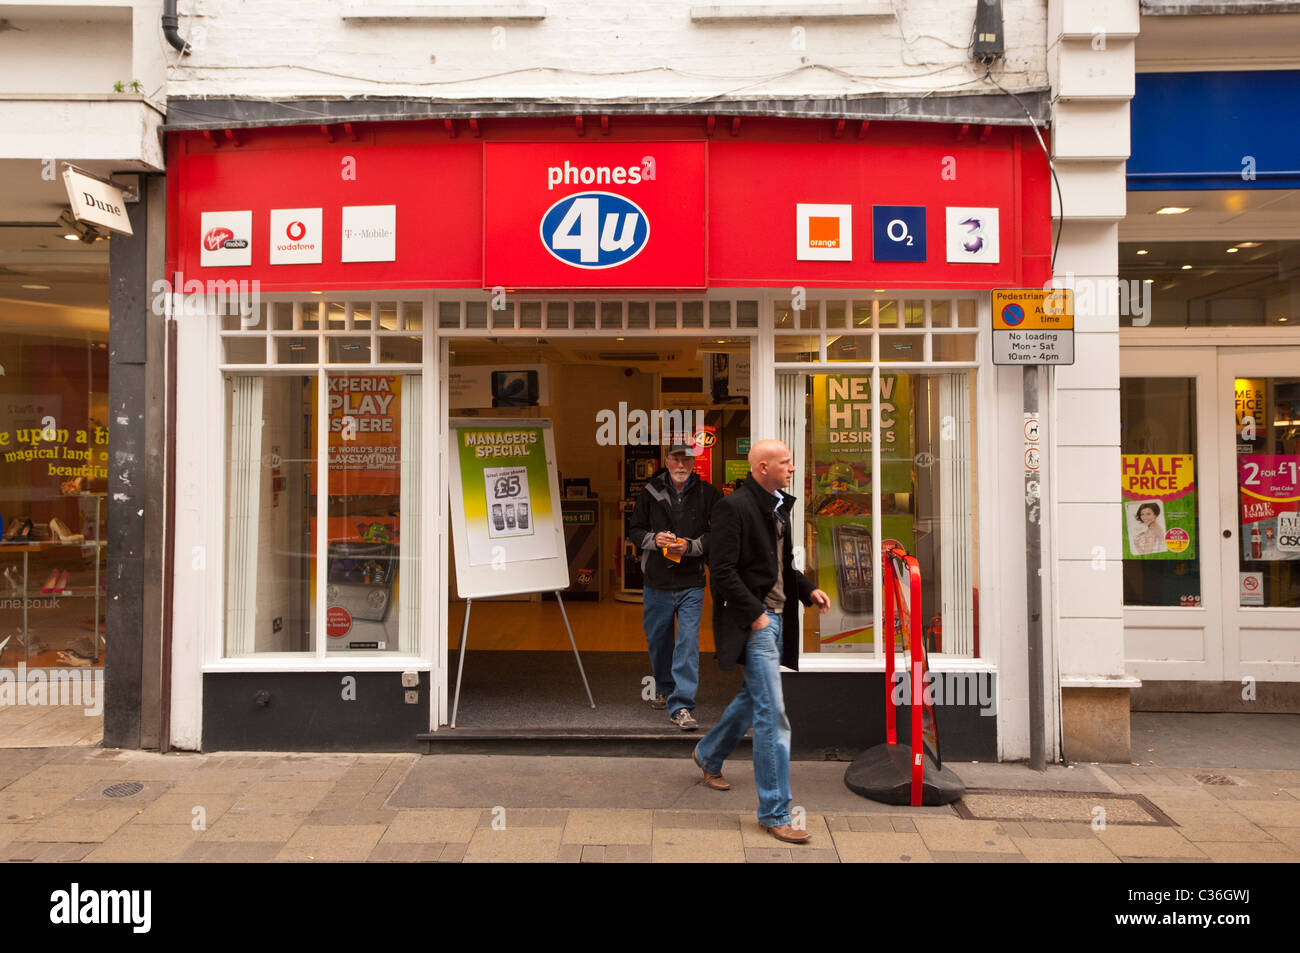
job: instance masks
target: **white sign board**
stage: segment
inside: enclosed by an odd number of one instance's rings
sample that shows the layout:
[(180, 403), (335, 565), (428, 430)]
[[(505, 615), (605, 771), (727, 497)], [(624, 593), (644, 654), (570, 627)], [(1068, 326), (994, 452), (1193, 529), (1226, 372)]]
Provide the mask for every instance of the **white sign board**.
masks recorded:
[(993, 334), (993, 359), (995, 365), (1055, 364), (1070, 365), (1074, 364), (1074, 331), (1001, 331), (995, 330)]
[(76, 220), (103, 227), (117, 234), (133, 235), (121, 189), (68, 166), (62, 174), (73, 214)]

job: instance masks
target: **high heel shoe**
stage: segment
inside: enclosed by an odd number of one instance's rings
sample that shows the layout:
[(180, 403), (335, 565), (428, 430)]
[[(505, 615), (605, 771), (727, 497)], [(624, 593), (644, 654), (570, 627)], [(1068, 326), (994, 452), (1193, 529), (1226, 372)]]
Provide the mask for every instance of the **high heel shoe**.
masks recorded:
[(32, 527), (32, 520), (25, 518), (15, 518), (5, 532), (0, 541), (7, 543), (29, 542)]
[(50, 573), (40, 591), (43, 594), (52, 594), (56, 589), (61, 580), (62, 574), (62, 570), (54, 569)]
[(60, 519), (56, 517), (49, 520), (49, 526), (52, 536), (63, 543), (84, 543), (84, 536), (81, 534), (72, 534), (67, 525)]

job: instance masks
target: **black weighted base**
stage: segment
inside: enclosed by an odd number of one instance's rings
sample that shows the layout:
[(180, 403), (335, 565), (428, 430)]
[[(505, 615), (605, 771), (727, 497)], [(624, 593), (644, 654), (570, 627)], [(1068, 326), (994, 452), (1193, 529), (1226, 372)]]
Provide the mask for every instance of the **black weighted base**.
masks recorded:
[[(869, 749), (857, 758), (846, 770), (844, 779), (847, 787), (858, 794), (881, 803), (896, 805), (909, 805), (911, 801), (911, 746), (881, 744)], [(926, 752), (922, 791), (922, 804), (926, 806), (944, 805), (960, 799), (965, 791), (964, 783), (951, 769), (938, 767)]]

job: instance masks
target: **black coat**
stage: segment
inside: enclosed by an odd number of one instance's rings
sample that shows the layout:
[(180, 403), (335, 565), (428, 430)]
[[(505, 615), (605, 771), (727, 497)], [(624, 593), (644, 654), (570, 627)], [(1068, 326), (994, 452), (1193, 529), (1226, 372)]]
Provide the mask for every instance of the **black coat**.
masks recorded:
[[(742, 662), (752, 623), (765, 612), (764, 599), (776, 582), (776, 557), (777, 539), (773, 512), (775, 505), (774, 495), (761, 487), (751, 474), (736, 492), (723, 498), (713, 509), (708, 560), (714, 607), (714, 636), (718, 663), (721, 669), (730, 670)], [(795, 671), (798, 667), (801, 605), (808, 606), (816, 586), (793, 567), (794, 536), (800, 531), (791, 525), (790, 514), (795, 498), (782, 492), (782, 510), (786, 523), (781, 558), (786, 599), (783, 617), (783, 646), (781, 663)]]
[[(652, 477), (640, 493), (629, 522), (629, 537), (642, 554), (641, 563), (645, 585), (651, 588), (674, 591), (690, 588), (699, 588), (705, 585), (705, 561), (708, 550), (709, 523), (714, 505), (721, 497), (719, 491), (709, 483), (692, 474), (679, 501), (676, 496), (668, 470), (662, 469)], [(658, 532), (672, 532), (679, 538), (688, 540), (688, 549), (679, 562), (667, 559), (653, 541)]]

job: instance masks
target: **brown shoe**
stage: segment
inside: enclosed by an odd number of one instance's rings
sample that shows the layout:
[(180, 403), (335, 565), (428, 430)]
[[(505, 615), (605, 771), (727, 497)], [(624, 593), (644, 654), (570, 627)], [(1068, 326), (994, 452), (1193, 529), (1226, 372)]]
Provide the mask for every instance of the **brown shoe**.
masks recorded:
[(703, 767), (698, 758), (697, 751), (693, 750), (692, 757), (695, 764), (699, 767), (703, 774), (703, 782), (705, 786), (714, 790), (723, 791), (729, 790), (731, 786), (720, 773), (712, 773)]
[(806, 831), (798, 830), (789, 824), (771, 827), (761, 824), (767, 832), (779, 840), (789, 843), (798, 844), (808, 843), (811, 839), (811, 834)]

